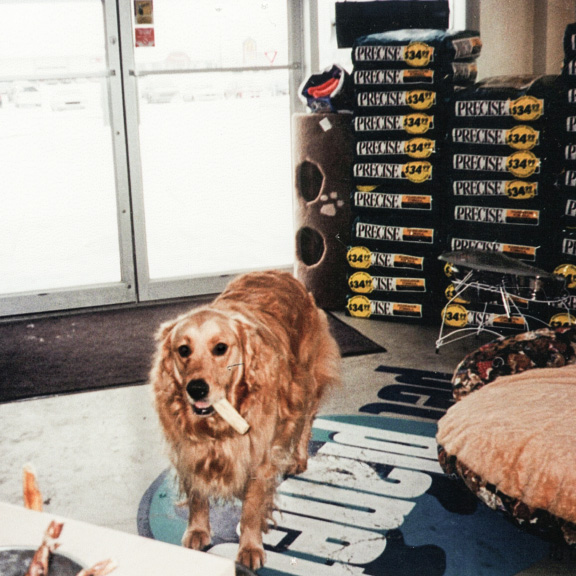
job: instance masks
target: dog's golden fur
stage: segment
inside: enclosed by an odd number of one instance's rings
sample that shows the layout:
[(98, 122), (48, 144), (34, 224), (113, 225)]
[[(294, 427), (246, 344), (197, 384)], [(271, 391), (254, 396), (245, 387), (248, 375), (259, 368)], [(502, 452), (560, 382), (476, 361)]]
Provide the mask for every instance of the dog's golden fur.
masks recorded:
[[(262, 531), (267, 531), (273, 509), (276, 486), (282, 476), (306, 471), (311, 426), (324, 390), (339, 381), (339, 350), (329, 331), (326, 317), (302, 285), (287, 272), (261, 272), (240, 276), (210, 305), (198, 308), (162, 326), (157, 336), (159, 342), (151, 377), (157, 411), (171, 451), (171, 458), (179, 477), (181, 489), (187, 498), (190, 514), (188, 527), (183, 538), (183, 545), (200, 550), (210, 544), (209, 497), (242, 499), (241, 531), (238, 561), (255, 570), (263, 565), (265, 557), (262, 542)], [(246, 435), (237, 434), (210, 406), (224, 396), (251, 425)]]

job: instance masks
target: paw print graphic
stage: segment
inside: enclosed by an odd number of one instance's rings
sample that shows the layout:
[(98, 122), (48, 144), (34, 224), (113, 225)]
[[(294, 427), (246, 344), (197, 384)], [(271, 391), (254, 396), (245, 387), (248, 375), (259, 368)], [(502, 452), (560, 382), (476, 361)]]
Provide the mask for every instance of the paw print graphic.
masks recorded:
[(320, 208), (320, 213), (325, 216), (334, 217), (337, 215), (338, 209), (342, 208), (345, 204), (345, 202), (339, 198), (338, 192), (332, 192), (327, 195), (325, 194), (320, 195), (319, 199), (323, 203)]

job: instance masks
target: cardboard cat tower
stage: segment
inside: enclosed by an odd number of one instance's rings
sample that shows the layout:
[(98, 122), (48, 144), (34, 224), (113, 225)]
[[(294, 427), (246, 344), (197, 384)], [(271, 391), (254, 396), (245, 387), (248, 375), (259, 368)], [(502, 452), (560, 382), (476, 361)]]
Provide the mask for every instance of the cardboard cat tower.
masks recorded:
[(295, 274), (314, 296), (318, 305), (326, 309), (344, 309), (347, 290), (346, 276), (348, 267), (346, 257), (349, 239), (350, 217), (350, 196), (352, 189), (353, 140), (350, 114), (315, 113), (311, 114), (294, 114), (293, 119), (293, 143), (296, 243), (296, 255)]

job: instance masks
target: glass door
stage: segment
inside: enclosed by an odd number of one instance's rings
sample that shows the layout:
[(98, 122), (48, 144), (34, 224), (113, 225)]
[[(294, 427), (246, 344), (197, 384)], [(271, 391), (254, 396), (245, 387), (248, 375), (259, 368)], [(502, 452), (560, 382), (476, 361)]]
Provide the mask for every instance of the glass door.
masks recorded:
[(302, 0), (219, 0), (212, 2), (129, 0), (0, 0), (0, 250), (0, 317), (218, 292), (233, 274), (252, 269), (293, 267), (292, 184), (290, 129), (291, 113), (298, 108), (296, 93), (304, 74), (304, 21)]
[(294, 260), (290, 126), (291, 111), (290, 88), (299, 80), (293, 62), (299, 60), (289, 42), (289, 29), (298, 18), (300, 2), (260, 0), (219, 0), (212, 2), (192, 2), (188, 0), (136, 1), (123, 3), (120, 16), (123, 38), (130, 38), (130, 44), (122, 42), (128, 117), (128, 137), (135, 216), (135, 235), (140, 297), (145, 300), (219, 291), (232, 273), (261, 268), (291, 268)]
[(0, 199), (0, 316), (133, 301), (136, 297), (132, 251), (131, 216), (125, 141), (119, 44), (115, 1), (107, 0), (0, 0)]

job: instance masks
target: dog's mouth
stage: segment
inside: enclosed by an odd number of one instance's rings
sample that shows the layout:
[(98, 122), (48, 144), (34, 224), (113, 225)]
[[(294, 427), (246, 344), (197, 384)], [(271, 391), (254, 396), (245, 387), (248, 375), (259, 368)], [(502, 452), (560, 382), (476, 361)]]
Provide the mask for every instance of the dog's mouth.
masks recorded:
[(208, 416), (210, 415), (215, 411), (211, 403), (203, 401), (197, 401), (192, 404), (192, 408), (194, 413), (199, 416)]

